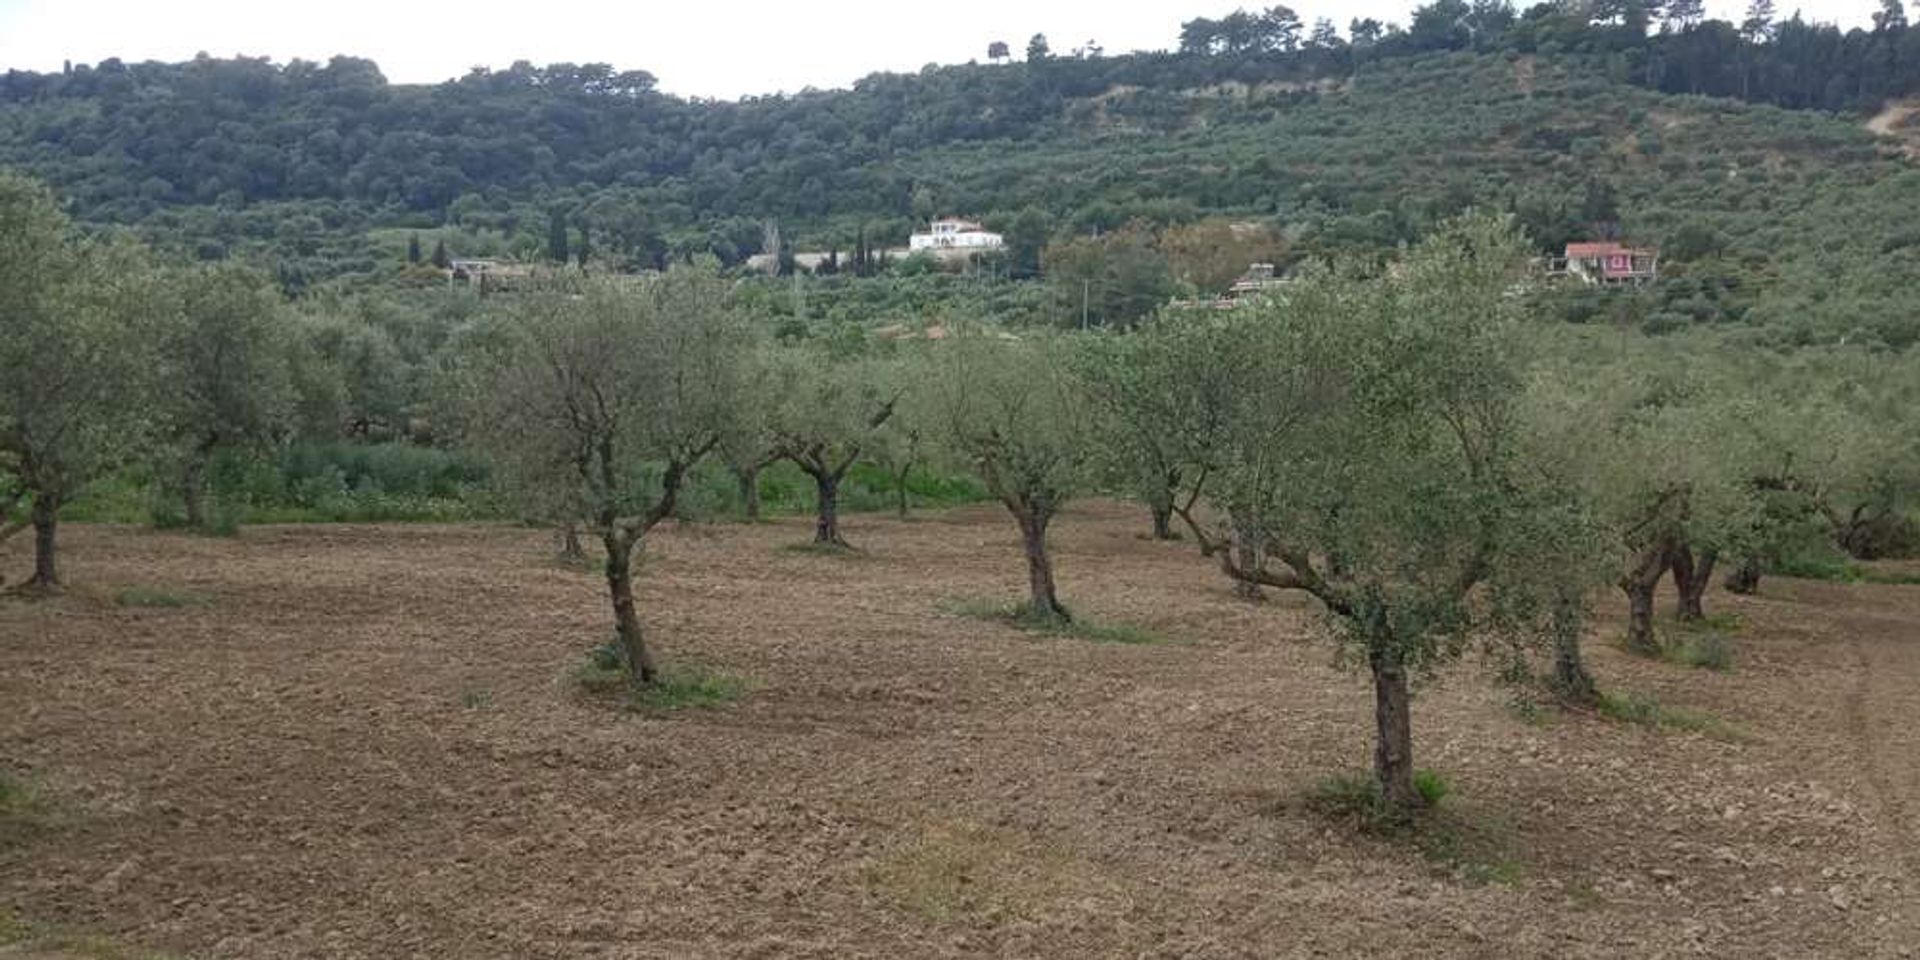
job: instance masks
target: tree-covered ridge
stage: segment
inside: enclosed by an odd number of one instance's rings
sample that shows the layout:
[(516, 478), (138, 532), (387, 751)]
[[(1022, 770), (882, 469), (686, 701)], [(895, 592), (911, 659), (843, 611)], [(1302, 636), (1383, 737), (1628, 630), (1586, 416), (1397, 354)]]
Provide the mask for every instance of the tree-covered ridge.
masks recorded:
[(930, 67), (916, 74), (873, 74), (850, 89), (714, 103), (661, 94), (649, 74), (597, 65), (517, 65), (431, 86), (390, 85), (371, 62), (341, 57), (325, 65), (202, 58), (183, 64), (102, 64), (49, 75), (10, 72), (0, 80), (0, 162), (49, 181), (81, 222), (130, 224), (159, 247), (209, 260), (238, 255), (274, 267), (290, 292), (333, 277), (402, 275), (412, 247), (445, 256), (571, 254), (622, 269), (653, 268), (701, 252), (733, 265), (764, 249), (772, 220), (789, 247), (854, 251), (900, 244), (916, 219), (963, 211), (1009, 233), (1015, 277), (1043, 269), (1047, 244), (1138, 224), (1151, 231), (1219, 216), (1257, 222), (1285, 233), (1285, 260), (1392, 250), (1469, 205), (1515, 211), (1543, 253), (1571, 239), (1616, 235), (1665, 246), (1673, 278), (1659, 300), (1631, 307), (1654, 328), (1727, 320), (1763, 324), (1795, 338), (1908, 344), (1918, 336), (1900, 298), (1916, 279), (1913, 172), (1849, 117), (1683, 95), (1698, 92), (1799, 106), (1868, 108), (1915, 87), (1917, 36), (1891, 3), (1869, 31), (1816, 27), (1759, 10), (1741, 26), (1704, 20), (1684, 2), (1658, 9), (1629, 3), (1540, 5), (1520, 14), (1503, 3), (1441, 0), (1417, 10), (1408, 28), (1365, 22), (1307, 27), (1285, 7), (1187, 23), (1176, 51), (1109, 56), (1087, 49), (1056, 56), (1036, 37), (1026, 61)]

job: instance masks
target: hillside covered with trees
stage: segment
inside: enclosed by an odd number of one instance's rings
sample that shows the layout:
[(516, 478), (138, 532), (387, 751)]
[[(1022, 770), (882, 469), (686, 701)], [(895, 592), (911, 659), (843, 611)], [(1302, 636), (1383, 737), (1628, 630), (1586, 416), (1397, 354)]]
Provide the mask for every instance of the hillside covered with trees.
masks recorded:
[[(946, 212), (982, 217), (1011, 240), (994, 276), (1028, 278), (1059, 265), (1073, 290), (1103, 294), (1094, 306), (1026, 287), (988, 294), (1020, 317), (1130, 321), (1203, 273), (1165, 250), (1168, 230), (1255, 223), (1273, 235), (1262, 254), (1286, 263), (1356, 251), (1383, 255), (1470, 206), (1513, 211), (1543, 254), (1572, 239), (1620, 237), (1664, 247), (1671, 279), (1656, 295), (1566, 304), (1569, 317), (1625, 316), (1658, 331), (1699, 323), (1741, 322), (1794, 342), (1845, 341), (1905, 346), (1920, 334), (1898, 297), (1920, 280), (1920, 189), (1910, 161), (1862, 127), (1866, 115), (1920, 87), (1920, 39), (1897, 0), (1886, 0), (1869, 31), (1778, 20), (1764, 0), (1739, 24), (1704, 19), (1698, 3), (1557, 3), (1520, 10), (1499, 1), (1436, 0), (1399, 24), (1312, 22), (1284, 6), (1186, 22), (1170, 51), (1107, 56), (1096, 46), (1056, 53), (1037, 35), (1019, 61), (997, 48), (988, 62), (870, 76), (849, 89), (711, 103), (662, 94), (650, 73), (595, 64), (513, 65), (430, 86), (390, 85), (373, 62), (341, 56), (323, 64), (201, 58), (182, 64), (104, 62), (47, 75), (10, 71), (0, 81), (0, 163), (48, 182), (82, 224), (130, 226), (152, 245), (188, 258), (256, 260), (296, 296), (342, 280), (353, 288), (432, 275), (407, 263), (456, 256), (569, 257), (619, 270), (654, 269), (701, 252), (733, 266), (783, 236), (786, 249), (865, 251), (900, 244), (915, 222)], [(772, 296), (797, 319), (874, 318), (951, 302), (952, 293), (934, 277), (905, 284), (829, 284), (808, 304)], [(871, 256), (858, 256), (851, 273), (875, 273)]]

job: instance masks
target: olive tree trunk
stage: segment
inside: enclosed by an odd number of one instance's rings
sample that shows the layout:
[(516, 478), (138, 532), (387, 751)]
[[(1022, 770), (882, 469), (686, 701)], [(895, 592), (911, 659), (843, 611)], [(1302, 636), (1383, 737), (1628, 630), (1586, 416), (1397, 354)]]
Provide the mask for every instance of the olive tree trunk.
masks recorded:
[(181, 490), (186, 526), (196, 530), (203, 529), (206, 525), (204, 511), (204, 500), (202, 486), (202, 479), (204, 472), (204, 464), (199, 456), (190, 454), (186, 459), (182, 469), (181, 480)]
[(558, 542), (557, 557), (563, 563), (572, 565), (585, 564), (585, 552), (579, 536), (579, 528), (574, 522), (568, 521), (556, 530), (556, 537)]
[(1025, 554), (1028, 566), (1030, 591), (1029, 614), (1035, 618), (1071, 621), (1071, 615), (1058, 599), (1047, 542), (1047, 531), (1051, 518), (1050, 513), (1027, 508), (1015, 513), (1021, 529)]
[(56, 496), (37, 493), (33, 500), (31, 519), (35, 534), (34, 572), (28, 582), (29, 587), (50, 591), (59, 585), (56, 536), (57, 532), (59, 502)]
[(1683, 621), (1704, 620), (1703, 597), (1717, 561), (1717, 550), (1704, 550), (1696, 557), (1687, 545), (1679, 544), (1672, 551), (1671, 566), (1678, 595), (1677, 618)]
[(1383, 805), (1391, 816), (1402, 817), (1424, 806), (1424, 800), (1415, 787), (1412, 746), (1409, 677), (1399, 656), (1390, 646), (1382, 645), (1370, 652), (1369, 661), (1374, 682), (1376, 701), (1376, 737), (1374, 767)]
[(658, 678), (657, 666), (646, 642), (637, 613), (632, 576), (632, 555), (636, 540), (616, 530), (607, 532), (603, 538), (606, 554), (606, 578), (616, 623), (617, 636), (629, 670), (630, 684), (637, 689), (651, 686)]
[[(1241, 570), (1260, 570), (1264, 565), (1264, 551), (1259, 533), (1248, 524), (1234, 521), (1232, 534), (1235, 562)], [(1251, 580), (1235, 578), (1233, 592), (1237, 598), (1256, 603), (1264, 601), (1265, 596), (1259, 584)]]
[(817, 508), (815, 543), (845, 546), (846, 542), (841, 536), (838, 525), (838, 494), (839, 476), (829, 471), (811, 471), (816, 482)]
[(1578, 600), (1569, 596), (1562, 596), (1557, 600), (1551, 623), (1553, 633), (1554, 653), (1553, 673), (1550, 683), (1555, 694), (1567, 703), (1590, 704), (1598, 699), (1597, 687), (1585, 666), (1581, 645), (1582, 619)]
[(1763, 570), (1761, 561), (1756, 557), (1744, 557), (1740, 563), (1730, 568), (1723, 582), (1723, 586), (1730, 592), (1743, 595), (1750, 595), (1756, 593), (1762, 578)]
[(757, 464), (750, 466), (732, 468), (738, 487), (744, 519), (750, 522), (758, 522), (761, 518), (761, 499), (758, 479), (762, 467)]
[(1629, 617), (1627, 637), (1627, 646), (1632, 651), (1645, 654), (1657, 654), (1660, 650), (1653, 631), (1654, 595), (1658, 582), (1669, 566), (1670, 552), (1666, 544), (1653, 544), (1643, 549), (1636, 559), (1635, 564), (1621, 580), (1619, 585), (1629, 600)]
[(1149, 503), (1152, 525), (1152, 536), (1155, 541), (1165, 541), (1174, 539), (1172, 528), (1172, 518), (1173, 510), (1170, 501), (1162, 501), (1157, 499)]
[(904, 463), (893, 477), (896, 497), (896, 504), (897, 516), (901, 519), (906, 519), (909, 515), (909, 492), (906, 484), (914, 464), (910, 459)]

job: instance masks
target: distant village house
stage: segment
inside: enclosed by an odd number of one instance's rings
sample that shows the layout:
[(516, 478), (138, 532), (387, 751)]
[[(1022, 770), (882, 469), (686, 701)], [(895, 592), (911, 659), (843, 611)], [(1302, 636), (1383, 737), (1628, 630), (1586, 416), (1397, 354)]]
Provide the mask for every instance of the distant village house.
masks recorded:
[(911, 235), (909, 245), (910, 252), (926, 252), (938, 254), (949, 251), (979, 252), (998, 249), (1004, 246), (1004, 237), (1000, 234), (988, 231), (976, 222), (955, 218), (934, 220), (927, 232), (917, 232)]
[(1555, 272), (1579, 278), (1589, 283), (1600, 284), (1642, 283), (1658, 279), (1658, 254), (1654, 249), (1633, 247), (1615, 242), (1570, 242), (1566, 247), (1564, 260), (1554, 263)]

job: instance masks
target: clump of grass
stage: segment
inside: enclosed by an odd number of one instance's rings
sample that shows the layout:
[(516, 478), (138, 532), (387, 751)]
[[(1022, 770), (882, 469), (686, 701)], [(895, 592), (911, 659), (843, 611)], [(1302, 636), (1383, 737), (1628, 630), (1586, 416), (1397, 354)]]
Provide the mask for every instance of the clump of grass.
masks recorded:
[(638, 691), (631, 690), (623, 652), (617, 642), (611, 641), (595, 647), (571, 673), (572, 682), (592, 696), (623, 696), (630, 707), (669, 710), (691, 707), (713, 707), (739, 699), (748, 689), (747, 681), (734, 675), (696, 665), (681, 665), (663, 670), (653, 685)]
[(1410, 842), (1424, 857), (1454, 877), (1476, 883), (1516, 883), (1524, 874), (1524, 866), (1515, 854), (1511, 830), (1496, 819), (1443, 802), (1452, 792), (1449, 782), (1435, 770), (1416, 770), (1413, 785), (1426, 805), (1410, 818), (1385, 809), (1377, 783), (1369, 773), (1346, 773), (1327, 777), (1308, 789), (1305, 799), (1306, 808), (1351, 825), (1363, 833)]
[(119, 606), (146, 608), (180, 608), (204, 605), (210, 601), (204, 596), (193, 592), (169, 588), (136, 585), (122, 588), (113, 597)]
[(1658, 729), (1699, 733), (1710, 738), (1731, 743), (1751, 742), (1752, 737), (1734, 725), (1706, 713), (1661, 705), (1655, 698), (1630, 693), (1626, 694), (1603, 691), (1597, 705), (1599, 712), (1610, 719)]
[(1733, 663), (1733, 649), (1724, 636), (1718, 633), (1707, 633), (1703, 635), (1684, 637), (1663, 647), (1661, 656), (1669, 662), (1721, 672), (1731, 670)]
[(941, 610), (952, 614), (1003, 623), (1031, 632), (1051, 636), (1072, 637), (1096, 642), (1129, 645), (1144, 645), (1162, 642), (1163, 637), (1148, 628), (1131, 623), (1102, 623), (1081, 618), (1063, 619), (1057, 616), (1036, 614), (1028, 603), (1004, 603), (982, 600), (948, 600), (941, 603)]
[(712, 707), (735, 701), (747, 691), (747, 684), (742, 678), (729, 674), (698, 667), (681, 667), (665, 671), (654, 684), (634, 696), (633, 704), (640, 707), (667, 710), (691, 707)]
[(53, 826), (55, 818), (54, 807), (41, 791), (24, 779), (0, 770), (0, 849), (22, 842)]
[(487, 708), (492, 702), (491, 692), (483, 689), (469, 689), (462, 692), (461, 697), (461, 703), (464, 708), (470, 710), (479, 710)]
[[(1369, 773), (1352, 772), (1333, 775), (1320, 780), (1307, 791), (1305, 801), (1308, 808), (1337, 819), (1348, 820), (1365, 830), (1376, 831), (1402, 825), (1406, 822), (1385, 807), (1377, 780)], [(1434, 809), (1451, 790), (1443, 775), (1429, 769), (1419, 769), (1414, 774), (1414, 786), (1429, 810)]]
[(154, 952), (126, 946), (109, 937), (69, 932), (30, 922), (7, 910), (0, 908), (0, 949), (0, 955), (11, 956), (18, 950), (24, 956), (84, 957), (90, 960), (177, 960), (175, 955)]
[(1438, 806), (1441, 801), (1450, 791), (1450, 786), (1441, 774), (1431, 769), (1420, 769), (1415, 772), (1413, 780), (1415, 789), (1429, 807)]
[(867, 556), (865, 552), (846, 543), (808, 541), (785, 544), (778, 548), (781, 552), (786, 553), (844, 558), (859, 558)]

